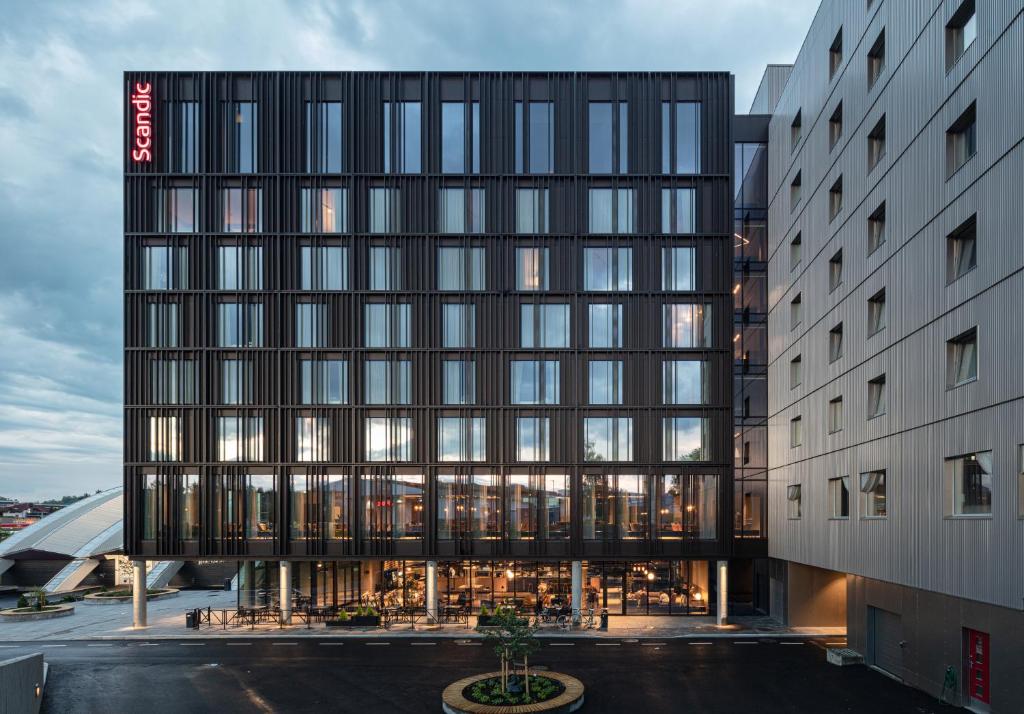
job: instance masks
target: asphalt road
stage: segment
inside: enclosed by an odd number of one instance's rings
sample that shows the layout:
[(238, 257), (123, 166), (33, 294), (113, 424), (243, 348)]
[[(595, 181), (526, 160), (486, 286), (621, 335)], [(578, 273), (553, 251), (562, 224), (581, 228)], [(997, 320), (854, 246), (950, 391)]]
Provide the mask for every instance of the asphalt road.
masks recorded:
[[(0, 643), (0, 660), (30, 651), (43, 651), (51, 667), (42, 710), (50, 714), (126, 712), (161, 714), (165, 712), (360, 712), (414, 713), (440, 711), (440, 693), (446, 684), (469, 673), (496, 669), (496, 659), (485, 645), (440, 638), (343, 639), (284, 639), (84, 642)], [(592, 640), (546, 639), (531, 663), (574, 674), (588, 687), (583, 712), (650, 713), (745, 712), (749, 713), (802, 712), (939, 713), (953, 709), (863, 666), (840, 668), (827, 664), (822, 644), (807, 640)]]

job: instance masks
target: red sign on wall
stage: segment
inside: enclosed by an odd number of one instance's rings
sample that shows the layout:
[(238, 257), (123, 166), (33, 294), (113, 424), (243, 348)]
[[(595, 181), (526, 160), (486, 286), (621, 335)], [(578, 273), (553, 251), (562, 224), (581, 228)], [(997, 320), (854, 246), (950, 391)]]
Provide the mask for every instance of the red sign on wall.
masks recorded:
[(152, 161), (152, 153), (153, 131), (152, 127), (153, 111), (152, 84), (148, 82), (136, 82), (130, 100), (134, 110), (134, 143), (132, 153), (132, 159), (138, 163), (148, 163)]

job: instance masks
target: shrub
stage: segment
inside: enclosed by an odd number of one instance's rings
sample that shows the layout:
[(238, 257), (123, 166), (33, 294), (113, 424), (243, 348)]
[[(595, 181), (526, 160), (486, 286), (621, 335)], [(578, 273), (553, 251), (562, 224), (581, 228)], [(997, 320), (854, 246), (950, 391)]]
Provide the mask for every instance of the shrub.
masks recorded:
[(18, 597), (17, 606), (19, 608), (24, 608), (29, 607), (29, 602), (24, 593)]

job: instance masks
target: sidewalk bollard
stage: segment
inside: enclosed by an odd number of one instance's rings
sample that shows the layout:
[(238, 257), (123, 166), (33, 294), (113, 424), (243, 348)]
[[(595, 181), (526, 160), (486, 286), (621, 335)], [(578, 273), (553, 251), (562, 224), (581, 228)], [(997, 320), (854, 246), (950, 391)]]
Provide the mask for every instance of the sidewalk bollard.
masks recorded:
[(605, 607), (600, 614), (600, 631), (608, 631), (608, 612)]

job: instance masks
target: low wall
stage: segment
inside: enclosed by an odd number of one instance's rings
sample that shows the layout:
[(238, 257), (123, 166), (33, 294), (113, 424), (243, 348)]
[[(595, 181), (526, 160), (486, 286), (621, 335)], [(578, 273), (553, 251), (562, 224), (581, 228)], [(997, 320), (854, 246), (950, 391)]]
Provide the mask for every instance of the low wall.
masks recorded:
[(45, 683), (43, 654), (36, 653), (0, 662), (0, 714), (38, 714), (42, 699), (42, 689)]

